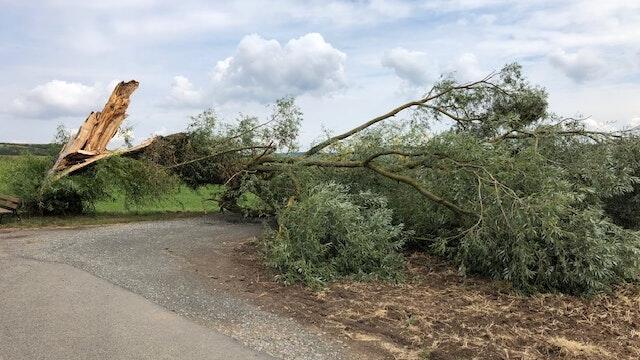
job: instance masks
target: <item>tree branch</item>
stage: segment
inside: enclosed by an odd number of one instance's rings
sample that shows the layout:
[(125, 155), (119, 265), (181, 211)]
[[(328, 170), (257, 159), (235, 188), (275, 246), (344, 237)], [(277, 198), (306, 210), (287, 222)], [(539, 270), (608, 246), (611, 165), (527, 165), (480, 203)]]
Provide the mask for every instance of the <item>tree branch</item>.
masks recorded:
[(409, 185), (415, 189), (424, 196), (430, 200), (436, 203), (446, 207), (456, 213), (460, 215), (469, 215), (478, 216), (474, 213), (466, 210), (438, 196), (423, 188), (418, 182), (411, 178), (401, 175), (387, 171), (370, 163), (366, 167), (379, 174), (386, 177)]
[(245, 150), (262, 149), (269, 149), (274, 147), (269, 145), (267, 146), (249, 146), (237, 148), (230, 149), (216, 153), (207, 155), (202, 157), (190, 160), (184, 162), (169, 166), (166, 168), (170, 169), (182, 166), (201, 161), (213, 158), (222, 155), (241, 151)]
[(408, 102), (399, 106), (384, 114), (374, 118), (355, 128), (344, 133), (332, 137), (314, 146), (307, 151), (303, 156), (310, 156), (316, 154), (321, 150), (336, 142), (347, 138), (371, 126), (389, 118), (393, 117), (402, 111), (411, 107), (423, 105), (430, 101), (445, 95), (451, 91), (465, 89), (469, 89), (481, 84), (491, 84), (487, 81), (496, 74), (491, 72), (488, 76), (481, 80), (461, 85), (451, 87), (441, 92), (434, 95), (430, 95), (431, 91), (427, 96), (419, 100)]
[[(440, 197), (421, 186), (415, 179), (386, 170), (373, 164), (372, 161), (376, 158), (381, 156), (394, 154), (404, 156), (420, 156), (425, 154), (415, 154), (393, 150), (382, 151), (371, 156), (363, 161), (334, 161), (312, 160), (306, 160), (303, 158), (294, 158), (280, 159), (274, 158), (266, 159), (262, 164), (268, 163), (285, 164), (295, 164), (305, 166), (332, 167), (333, 168), (363, 168), (368, 169), (380, 175), (406, 184), (411, 186), (428, 199), (449, 209), (459, 215), (468, 215), (477, 216), (477, 214), (466, 210)], [(275, 170), (268, 166), (261, 165), (255, 169), (266, 171)]]

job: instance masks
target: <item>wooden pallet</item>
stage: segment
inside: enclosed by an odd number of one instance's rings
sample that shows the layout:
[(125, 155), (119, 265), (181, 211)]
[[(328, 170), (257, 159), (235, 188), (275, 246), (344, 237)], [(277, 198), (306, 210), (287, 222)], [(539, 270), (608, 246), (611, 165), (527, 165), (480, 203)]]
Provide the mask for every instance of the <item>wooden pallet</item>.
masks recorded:
[(15, 196), (3, 195), (0, 194), (0, 224), (4, 215), (15, 215), (20, 221), (20, 217), (18, 211), (22, 203), (21, 199)]

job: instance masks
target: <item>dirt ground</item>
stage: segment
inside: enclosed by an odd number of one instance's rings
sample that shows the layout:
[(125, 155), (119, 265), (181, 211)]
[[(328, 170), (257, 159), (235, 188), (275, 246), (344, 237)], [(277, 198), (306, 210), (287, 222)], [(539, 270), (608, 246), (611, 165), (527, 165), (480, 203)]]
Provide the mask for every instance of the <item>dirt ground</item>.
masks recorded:
[[(249, 239), (242, 243), (233, 242), (217, 250), (219, 256), (196, 250), (187, 259), (212, 287), (238, 295), (269, 311), (292, 317), (305, 324), (317, 327), (351, 344), (372, 358), (403, 359), (640, 359), (640, 290), (636, 287), (620, 287), (614, 294), (588, 299), (559, 295), (518, 296), (502, 284), (479, 278), (459, 276), (454, 268), (435, 258), (417, 254), (409, 256), (407, 281), (403, 284), (359, 283), (344, 281), (332, 284), (324, 291), (314, 292), (301, 286), (285, 286), (275, 281), (273, 272), (261, 264), (255, 240)], [(226, 260), (213, 262), (213, 258)]]

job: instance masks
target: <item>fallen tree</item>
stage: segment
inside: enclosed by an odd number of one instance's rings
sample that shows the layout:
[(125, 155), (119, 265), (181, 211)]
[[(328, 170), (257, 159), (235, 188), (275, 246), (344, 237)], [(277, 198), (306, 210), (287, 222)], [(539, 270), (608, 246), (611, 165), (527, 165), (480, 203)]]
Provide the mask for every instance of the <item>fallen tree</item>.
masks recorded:
[[(447, 77), (432, 87), (423, 98), (408, 102), (343, 133), (327, 137), (305, 152), (298, 152), (295, 145), (302, 114), (290, 97), (276, 102), (271, 117), (262, 123), (256, 117), (240, 116), (234, 124), (222, 123), (214, 111), (208, 110), (193, 118), (186, 132), (157, 139), (140, 150), (140, 159), (163, 167), (194, 187), (205, 184), (225, 184), (225, 193), (219, 198), (222, 208), (258, 215), (275, 215), (278, 225), (266, 243), (270, 263), (291, 278), (318, 284), (345, 273), (334, 268), (353, 270), (365, 263), (368, 275), (377, 273), (386, 278), (396, 278), (389, 272), (401, 269), (394, 254), (382, 262), (380, 248), (393, 252), (395, 239), (406, 239), (409, 247), (427, 250), (452, 260), (463, 273), (478, 273), (509, 282), (521, 291), (558, 291), (583, 294), (609, 289), (613, 284), (640, 279), (640, 236), (633, 228), (640, 224), (636, 209), (640, 202), (635, 195), (640, 181), (640, 142), (634, 131), (603, 132), (589, 130), (581, 118), (562, 118), (547, 112), (547, 92), (526, 82), (518, 65), (511, 65), (474, 83), (459, 84)], [(61, 155), (63, 166), (55, 168), (58, 178), (100, 159), (99, 154), (89, 154), (87, 158), (73, 146)], [(366, 242), (368, 238), (380, 239), (383, 233), (374, 222), (361, 223), (369, 216), (381, 216), (380, 226), (393, 226), (393, 237), (380, 246)], [(293, 251), (310, 238), (308, 244), (323, 251), (313, 252)], [(256, 196), (250, 208), (241, 204), (246, 193)], [(325, 229), (324, 236), (313, 236), (308, 229)], [(345, 264), (354, 256), (361, 256), (364, 262)], [(376, 249), (376, 256), (367, 256), (366, 249)], [(366, 231), (376, 235), (369, 237), (353, 232)], [(322, 199), (335, 197), (335, 201), (323, 205)], [(350, 220), (337, 219), (338, 214), (348, 214)], [(302, 216), (307, 211), (315, 211), (317, 216)], [(354, 249), (350, 239), (361, 239)], [(73, 160), (79, 153), (81, 160), (73, 165)], [(313, 196), (320, 188), (324, 196)], [(411, 110), (410, 117), (399, 116)], [(357, 248), (358, 254), (348, 252)]]
[(69, 139), (62, 149), (55, 163), (49, 171), (49, 175), (55, 180), (80, 170), (100, 160), (117, 155), (125, 155), (139, 152), (152, 143), (154, 139), (149, 139), (134, 147), (118, 149), (114, 151), (107, 150), (107, 146), (116, 134), (126, 117), (126, 111), (130, 102), (130, 97), (140, 84), (136, 80), (118, 83), (101, 112), (91, 112), (76, 134)]
[[(463, 273), (479, 273), (509, 282), (522, 291), (559, 291), (573, 293), (589, 293), (607, 289), (613, 284), (625, 281), (637, 281), (640, 276), (640, 237), (636, 231), (622, 227), (620, 219), (606, 206), (615, 198), (617, 207), (632, 209), (639, 203), (632, 195), (640, 180), (640, 143), (634, 131), (603, 132), (586, 129), (583, 118), (562, 118), (547, 112), (547, 92), (528, 83), (517, 65), (511, 65), (474, 83), (460, 84), (449, 78), (437, 83), (423, 98), (406, 103), (341, 134), (330, 136), (301, 154), (284, 148), (276, 134), (285, 134), (287, 144), (294, 140), (298, 131), (278, 132), (271, 129), (297, 129), (299, 116), (275, 116), (263, 123), (241, 119), (236, 127), (220, 127), (214, 113), (203, 113), (199, 123), (180, 142), (168, 143), (162, 149), (181, 149), (168, 155), (149, 155), (193, 183), (213, 182), (226, 184), (227, 192), (220, 199), (223, 206), (237, 212), (239, 198), (248, 192), (258, 195), (258, 214), (275, 214), (279, 222), (266, 251), (273, 265), (293, 279), (304, 272), (303, 281), (320, 282), (336, 272), (325, 268), (337, 266), (335, 255), (343, 252), (345, 245), (333, 242), (360, 227), (354, 223), (352, 229), (332, 215), (324, 217), (328, 224), (313, 223), (316, 216), (281, 216), (307, 211), (345, 213), (323, 207), (313, 195), (322, 184), (339, 183), (354, 194), (371, 192), (383, 196), (387, 207), (393, 210), (395, 224), (400, 222), (411, 235), (406, 237), (409, 246), (425, 249), (452, 260)], [(321, 251), (315, 255), (293, 250), (312, 237)], [(345, 201), (330, 206), (362, 209), (348, 214), (366, 213), (369, 205)], [(327, 228), (326, 237), (313, 237), (303, 229)], [(290, 105), (284, 110), (275, 108), (278, 114), (295, 114)], [(409, 117), (399, 117), (403, 111), (412, 111)], [(441, 131), (429, 131), (437, 125)], [(374, 248), (363, 244), (361, 249)]]

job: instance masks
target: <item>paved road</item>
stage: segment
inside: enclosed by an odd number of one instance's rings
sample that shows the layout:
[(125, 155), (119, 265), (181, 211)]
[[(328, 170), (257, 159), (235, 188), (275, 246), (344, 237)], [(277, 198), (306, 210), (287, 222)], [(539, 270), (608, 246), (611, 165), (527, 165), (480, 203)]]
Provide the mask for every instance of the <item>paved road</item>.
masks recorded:
[(249, 349), (233, 339), (190, 321), (152, 303), (144, 298), (68, 265), (21, 259), (2, 259), (0, 263), (0, 313), (0, 358), (13, 359), (243, 359), (266, 359), (270, 357)]
[(306, 328), (292, 320), (274, 315), (204, 284), (202, 275), (193, 272), (184, 259), (194, 252), (215, 253), (219, 247), (249, 239), (260, 232), (260, 225), (232, 224), (214, 217), (170, 221), (137, 223), (78, 229), (54, 230), (27, 230), (0, 232), (0, 359), (267, 359), (271, 358), (298, 359), (347, 359), (353, 357), (343, 345), (327, 338), (319, 331)]

